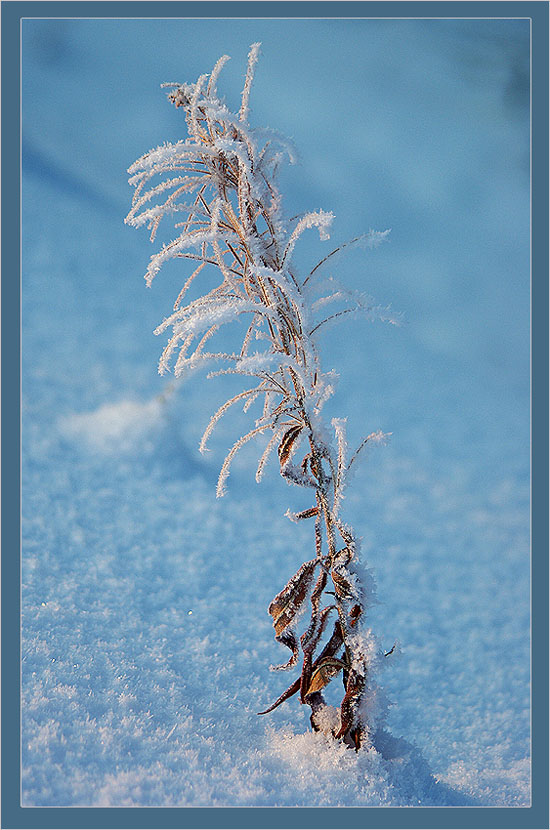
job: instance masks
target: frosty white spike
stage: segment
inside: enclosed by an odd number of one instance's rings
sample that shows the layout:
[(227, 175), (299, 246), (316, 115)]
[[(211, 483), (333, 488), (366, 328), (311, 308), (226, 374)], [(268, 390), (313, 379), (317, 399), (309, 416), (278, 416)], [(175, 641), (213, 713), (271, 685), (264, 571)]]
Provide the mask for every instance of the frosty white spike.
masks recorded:
[(239, 116), (240, 121), (246, 122), (248, 118), (249, 101), (251, 88), (254, 75), (255, 68), (259, 55), (261, 44), (259, 41), (251, 45), (249, 54), (245, 82), (242, 94), (242, 101)]
[(211, 97), (215, 97), (217, 91), (216, 86), (219, 75), (222, 69), (226, 62), (230, 60), (230, 56), (226, 55), (222, 55), (218, 60), (215, 65), (210, 77), (207, 88), (207, 96)]

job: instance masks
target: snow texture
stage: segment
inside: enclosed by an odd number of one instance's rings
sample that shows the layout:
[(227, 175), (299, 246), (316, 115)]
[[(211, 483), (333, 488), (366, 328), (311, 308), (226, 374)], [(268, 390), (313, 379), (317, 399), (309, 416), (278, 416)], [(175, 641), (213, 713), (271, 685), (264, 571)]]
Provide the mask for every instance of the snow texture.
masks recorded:
[[(530, 803), (529, 292), (528, 21), (284, 21), (24, 20), (23, 25), (23, 302), (22, 796), (24, 806), (445, 805), (520, 806)], [(123, 172), (145, 149), (185, 138), (183, 122), (158, 88), (166, 79), (194, 80), (224, 53), (232, 55), (216, 83), (234, 109), (250, 44), (263, 41), (250, 98), (250, 122), (291, 135), (302, 162), (280, 174), (286, 215), (306, 216), (312, 205), (334, 214), (330, 238), (336, 243), (357, 237), (370, 227), (393, 228), (387, 242), (373, 250), (356, 246), (323, 266), (323, 278), (335, 275), (347, 286), (405, 313), (401, 328), (360, 320), (329, 330), (321, 346), (323, 368), (340, 373), (339, 391), (324, 404), (329, 418), (345, 418), (350, 451), (373, 431), (392, 432), (390, 444), (361, 453), (341, 505), (341, 516), (362, 534), (362, 561), (375, 573), (378, 601), (367, 621), (386, 650), (376, 692), (393, 703), (371, 746), (357, 753), (309, 728), (307, 712), (295, 698), (259, 717), (293, 678), (267, 669), (287, 656), (275, 639), (267, 607), (302, 562), (314, 555), (311, 522), (290, 523), (284, 514), (311, 508), (308, 492), (285, 486), (271, 457), (259, 486), (253, 481), (261, 440), (254, 438), (234, 459), (225, 499), (214, 498), (221, 459), (260, 411), (234, 406), (210, 437), (208, 456), (198, 454), (199, 437), (222, 402), (244, 388), (234, 376), (167, 381), (155, 373), (162, 346), (152, 333), (190, 272), (169, 261), (148, 290), (141, 279), (152, 250), (144, 233), (123, 226), (130, 195)], [(303, 274), (335, 246), (305, 232), (293, 254)], [(338, 677), (326, 689), (332, 707), (342, 700)]]

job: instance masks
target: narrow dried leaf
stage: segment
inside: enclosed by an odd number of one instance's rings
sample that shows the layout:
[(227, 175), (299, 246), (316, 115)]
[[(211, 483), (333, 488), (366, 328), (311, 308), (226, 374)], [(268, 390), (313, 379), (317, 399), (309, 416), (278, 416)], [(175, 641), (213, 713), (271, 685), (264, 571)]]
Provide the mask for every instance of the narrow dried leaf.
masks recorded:
[(334, 568), (331, 572), (331, 577), (334, 584), (336, 596), (342, 599), (348, 599), (356, 595), (349, 577), (349, 573), (348, 575), (343, 568)]
[[(306, 694), (309, 694), (309, 689), (312, 671), (318, 667), (323, 660), (334, 656), (341, 646), (343, 641), (342, 630), (339, 620), (335, 622), (333, 633), (330, 639), (318, 657), (312, 664), (311, 659), (315, 648), (323, 632), (330, 612), (336, 606), (330, 606), (321, 612), (321, 623), (315, 634), (313, 639), (304, 650), (305, 655), (304, 666), (301, 682), (301, 696), (302, 702), (305, 702)], [(307, 701), (310, 705), (314, 697)]]
[(296, 426), (290, 428), (283, 437), (278, 449), (279, 460), (282, 467), (284, 465), (290, 456), (290, 454), (294, 443), (298, 437), (302, 430), (302, 426)]
[(308, 651), (304, 653), (304, 658), (300, 680), (300, 695), (301, 703), (305, 703), (306, 694), (310, 684), (312, 669), (312, 651)]
[(348, 472), (365, 446), (369, 445), (384, 445), (389, 440), (391, 433), (384, 434), (381, 430), (372, 433), (365, 437), (356, 450), (351, 459), (347, 467)]
[(273, 599), (268, 608), (268, 612), (273, 618), (273, 623), (277, 638), (289, 626), (304, 602), (316, 567), (320, 563), (317, 558), (302, 565), (298, 572), (291, 578), (279, 594)]
[[(256, 481), (260, 483), (261, 477), (262, 479), (264, 469), (269, 456), (275, 445), (279, 437), (277, 432), (274, 432), (268, 443), (265, 448), (259, 461), (256, 472)], [(250, 397), (248, 400), (250, 401)]]
[(311, 638), (304, 649), (304, 667), (302, 674), (301, 695), (303, 700), (308, 689), (310, 683), (313, 667), (316, 667), (321, 657), (320, 657), (313, 663), (313, 655), (326, 626), (330, 612), (336, 609), (336, 606), (330, 605), (322, 611), (319, 619), (319, 623)]
[(311, 676), (313, 656), (315, 649), (325, 627), (328, 615), (334, 606), (330, 606), (319, 613), (319, 609), (322, 593), (326, 585), (327, 579), (327, 572), (323, 569), (320, 573), (312, 593), (311, 600), (312, 609), (310, 622), (308, 628), (302, 635), (300, 640), (304, 654), (304, 658), (300, 686), (301, 701), (304, 702), (305, 695), (309, 686)]
[(276, 666), (270, 666), (271, 671), (285, 671), (295, 666), (298, 660), (299, 646), (297, 637), (293, 629), (289, 629), (287, 628), (279, 635), (275, 639), (283, 645), (291, 649), (292, 654), (287, 663)]
[(233, 445), (226, 457), (223, 464), (219, 475), (216, 493), (218, 498), (224, 495), (225, 491), (225, 482), (229, 474), (229, 467), (234, 456), (244, 444), (256, 435), (270, 427), (270, 425), (263, 425), (248, 433)]
[(319, 509), (318, 505), (313, 507), (305, 510), (295, 514), (296, 520), (306, 519), (319, 515)]
[(326, 586), (327, 578), (327, 572), (323, 569), (319, 574), (317, 581), (312, 592), (311, 599), (312, 610), (310, 623), (307, 629), (301, 637), (301, 644), (304, 652), (310, 651), (312, 653), (322, 632), (319, 628), (327, 618), (329, 612), (334, 606), (325, 609), (320, 616), (319, 611), (320, 601), (322, 593)]
[(326, 657), (334, 657), (337, 651), (339, 650), (343, 643), (343, 635), (340, 620), (336, 620), (332, 636), (323, 649), (321, 653), (314, 663), (314, 668)]
[(209, 423), (202, 436), (199, 449), (202, 454), (206, 451), (206, 446), (208, 439), (212, 433), (217, 423), (229, 408), (231, 406), (238, 401), (253, 395), (257, 395), (260, 390), (258, 386), (256, 388), (239, 393), (224, 403), (211, 418)]
[(344, 662), (336, 658), (332, 658), (328, 657), (323, 659), (323, 661), (316, 667), (312, 673), (311, 680), (305, 696), (320, 691), (328, 685), (328, 684), (345, 666)]
[(256, 714), (261, 715), (266, 714), (272, 711), (285, 701), (297, 693), (300, 688), (300, 677), (296, 679), (270, 707), (263, 711)]

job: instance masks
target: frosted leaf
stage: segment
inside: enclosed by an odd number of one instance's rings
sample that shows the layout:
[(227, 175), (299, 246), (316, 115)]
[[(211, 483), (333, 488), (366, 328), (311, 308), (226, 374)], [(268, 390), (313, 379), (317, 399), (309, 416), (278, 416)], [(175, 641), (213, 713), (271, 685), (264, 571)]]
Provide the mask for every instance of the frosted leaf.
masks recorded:
[[(302, 469), (288, 462), (281, 469), (281, 474), (287, 482), (298, 486), (310, 488), (316, 488), (316, 483), (310, 476), (306, 475)], [(299, 521), (296, 514), (290, 511), (288, 511), (284, 514), (293, 521)]]
[(300, 688), (300, 677), (291, 684), (291, 685), (272, 705), (265, 710), (257, 714), (261, 715), (266, 714), (272, 711), (285, 701), (298, 692)]
[(359, 317), (371, 321), (378, 320), (396, 325), (400, 325), (403, 316), (399, 313), (393, 312), (390, 306), (368, 306), (358, 305), (355, 307), (344, 309), (333, 314), (318, 323), (310, 330), (309, 334), (312, 335), (322, 326), (324, 331), (326, 326), (329, 323), (341, 322), (344, 316)]
[(356, 585), (356, 579), (354, 574), (349, 572), (345, 566), (337, 565), (331, 571), (331, 577), (333, 581), (337, 598), (349, 600), (353, 598), (360, 599), (361, 597)]
[(299, 512), (298, 513), (294, 513), (288, 510), (284, 514), (294, 522), (299, 522), (299, 521), (317, 516), (319, 513), (319, 507), (315, 506)]
[(275, 637), (276, 641), (292, 650), (292, 654), (287, 663), (278, 665), (270, 665), (270, 671), (284, 671), (288, 670), (297, 664), (299, 652), (299, 647), (298, 638), (293, 628), (287, 627), (280, 634)]
[(165, 262), (177, 256), (180, 252), (189, 248), (198, 248), (204, 243), (211, 243), (216, 241), (217, 234), (207, 231), (199, 231), (201, 232), (185, 233), (167, 245), (163, 245), (161, 251), (151, 257), (150, 264), (147, 270), (145, 277), (147, 284), (150, 285), (156, 275), (161, 269)]
[(282, 439), (278, 449), (278, 455), (281, 466), (284, 466), (291, 454), (295, 443), (302, 431), (304, 425), (298, 425), (290, 428), (285, 434)]
[(294, 621), (306, 598), (312, 581), (315, 569), (319, 563), (318, 558), (303, 564), (296, 574), (292, 576), (284, 587), (276, 596), (269, 605), (268, 612), (272, 617), (276, 635), (277, 637)]
[(331, 422), (335, 432), (337, 440), (338, 452), (338, 476), (337, 483), (340, 482), (346, 463), (347, 442), (346, 439), (346, 423), (347, 419), (343, 418), (333, 418)]
[(306, 692), (304, 696), (320, 691), (325, 688), (328, 684), (346, 665), (339, 659), (327, 657), (322, 660), (312, 673), (311, 680)]

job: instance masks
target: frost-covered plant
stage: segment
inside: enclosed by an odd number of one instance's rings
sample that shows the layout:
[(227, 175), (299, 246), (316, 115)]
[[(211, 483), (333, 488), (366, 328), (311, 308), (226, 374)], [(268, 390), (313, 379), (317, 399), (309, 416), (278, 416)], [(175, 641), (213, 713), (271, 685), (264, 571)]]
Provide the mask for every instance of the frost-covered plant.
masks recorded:
[[(147, 224), (153, 241), (162, 218), (176, 216), (179, 235), (152, 257), (145, 276), (148, 286), (166, 261), (179, 257), (196, 264), (175, 301), (173, 311), (155, 332), (172, 331), (159, 363), (159, 373), (167, 372), (173, 362), (176, 377), (213, 361), (226, 366), (208, 375), (237, 374), (254, 378), (253, 385), (225, 402), (212, 417), (202, 437), (200, 448), (203, 452), (214, 427), (232, 405), (242, 403), (246, 412), (258, 398), (264, 406), (253, 428), (232, 445), (219, 474), (217, 496), (223, 496), (231, 462), (240, 448), (257, 435), (268, 437), (255, 473), (261, 479), (270, 452), (277, 448), (280, 471), (286, 482), (310, 490), (313, 506), (300, 512), (286, 514), (294, 521), (313, 520), (316, 554), (302, 565), (269, 605), (277, 641), (291, 649), (290, 660), (275, 669), (292, 669), (302, 654), (302, 673), (263, 715), (295, 694), (310, 707), (312, 728), (323, 729), (357, 748), (369, 740), (376, 727), (376, 687), (371, 674), (380, 654), (362, 618), (373, 589), (361, 575), (356, 535), (340, 518), (339, 506), (352, 468), (365, 447), (386, 440), (381, 432), (370, 433), (348, 458), (345, 419), (331, 420), (336, 442), (335, 448), (321, 417), (322, 406), (333, 392), (334, 374), (322, 372), (315, 341), (327, 325), (355, 314), (396, 323), (389, 310), (374, 305), (369, 298), (322, 277), (323, 266), (350, 243), (375, 247), (389, 233), (372, 231), (331, 251), (303, 278), (298, 275), (291, 257), (303, 231), (316, 227), (322, 240), (328, 238), (333, 215), (321, 210), (285, 220), (275, 175), (285, 155), (294, 161), (292, 146), (271, 131), (248, 126), (249, 96), (260, 44), (251, 47), (239, 112), (232, 113), (216, 92), (217, 79), (228, 57), (221, 56), (210, 75), (203, 75), (193, 84), (168, 84), (170, 101), (184, 110), (189, 138), (148, 152), (128, 169), (136, 192), (126, 222), (137, 227)], [(245, 319), (247, 324), (240, 348), (231, 353), (208, 350), (209, 341), (224, 324)], [(217, 268), (220, 284), (193, 301), (183, 304), (188, 288), (207, 265)], [(339, 712), (325, 705), (322, 689), (341, 672), (345, 690)], [(311, 609), (309, 624), (299, 637), (296, 623), (309, 597)], [(331, 634), (322, 648), (321, 643), (326, 630)]]

